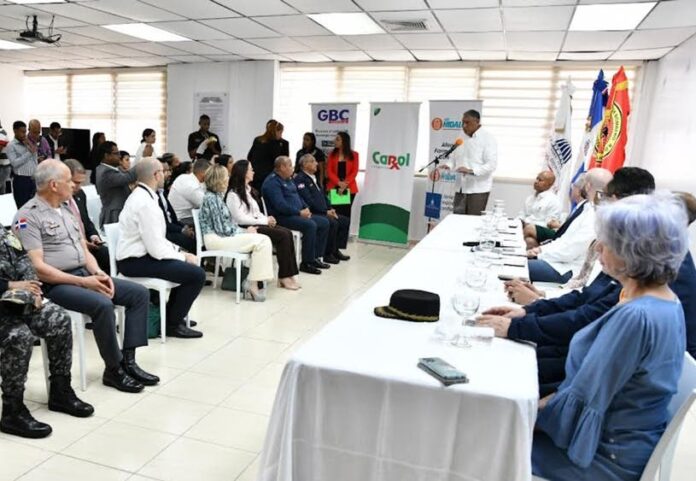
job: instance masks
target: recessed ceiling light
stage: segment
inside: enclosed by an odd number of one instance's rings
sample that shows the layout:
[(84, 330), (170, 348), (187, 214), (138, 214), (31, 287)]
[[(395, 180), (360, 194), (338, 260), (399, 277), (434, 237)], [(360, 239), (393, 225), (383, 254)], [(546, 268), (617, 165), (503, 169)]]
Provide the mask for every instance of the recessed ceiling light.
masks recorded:
[(360, 35), (384, 33), (384, 30), (365, 13), (328, 13), (324, 14), (310, 14), (309, 17), (337, 35)]
[(172, 41), (170, 42), (185, 41), (190, 41), (190, 39), (178, 35), (143, 23), (131, 23), (129, 24), (124, 24), (104, 25), (104, 27), (113, 31), (138, 38), (151, 41), (157, 42)]
[(0, 50), (16, 50), (33, 48), (35, 48), (28, 45), (24, 44), (17, 43), (4, 40), (0, 40)]
[(581, 5), (577, 6), (569, 29), (571, 31), (590, 31), (613, 30), (632, 30), (640, 23), (656, 4), (658, 2), (641, 2), (639, 3), (597, 4), (589, 5)]
[(61, 3), (65, 3), (65, 0), (7, 0), (8, 2), (16, 4), (42, 4)]

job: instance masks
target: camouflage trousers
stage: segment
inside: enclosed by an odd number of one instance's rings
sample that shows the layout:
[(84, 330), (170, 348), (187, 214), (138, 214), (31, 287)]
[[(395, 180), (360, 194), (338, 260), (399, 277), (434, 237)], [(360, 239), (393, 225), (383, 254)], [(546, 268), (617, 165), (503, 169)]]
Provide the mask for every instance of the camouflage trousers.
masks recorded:
[(66, 311), (52, 302), (48, 302), (37, 312), (28, 318), (21, 319), (5, 316), (0, 317), (0, 372), (2, 393), (6, 396), (17, 396), (23, 393), (26, 380), (35, 337), (45, 338), (49, 360), (49, 368), (51, 376), (70, 376), (72, 357), (72, 339), (71, 320)]

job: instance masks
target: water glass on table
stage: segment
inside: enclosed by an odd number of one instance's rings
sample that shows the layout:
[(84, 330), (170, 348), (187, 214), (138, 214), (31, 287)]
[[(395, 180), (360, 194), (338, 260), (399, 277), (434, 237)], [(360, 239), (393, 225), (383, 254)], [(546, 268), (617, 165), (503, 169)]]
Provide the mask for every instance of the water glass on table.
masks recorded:
[[(467, 286), (461, 287), (458, 286), (457, 290), (453, 295), (451, 300), (453, 309), (461, 317), (461, 328), (466, 327), (467, 319), (471, 318), (478, 310), (480, 303), (480, 297), (475, 291)], [(451, 344), (458, 347), (472, 347), (465, 333), (465, 329), (461, 329), (452, 339)]]

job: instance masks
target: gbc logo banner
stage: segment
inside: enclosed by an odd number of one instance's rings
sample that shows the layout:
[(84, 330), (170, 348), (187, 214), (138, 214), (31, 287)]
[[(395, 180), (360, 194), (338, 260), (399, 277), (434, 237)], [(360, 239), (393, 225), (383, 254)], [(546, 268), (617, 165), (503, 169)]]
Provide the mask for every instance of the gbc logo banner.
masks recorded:
[(401, 167), (407, 167), (410, 163), (410, 153), (407, 153), (404, 155), (397, 156), (392, 154), (382, 154), (378, 151), (375, 151), (372, 155), (372, 159), (374, 164), (379, 167), (384, 168), (388, 168), (394, 170), (400, 170)]
[(332, 109), (323, 109), (318, 111), (317, 116), (318, 120), (332, 124), (345, 124), (349, 122), (349, 110), (347, 109), (338, 110)]

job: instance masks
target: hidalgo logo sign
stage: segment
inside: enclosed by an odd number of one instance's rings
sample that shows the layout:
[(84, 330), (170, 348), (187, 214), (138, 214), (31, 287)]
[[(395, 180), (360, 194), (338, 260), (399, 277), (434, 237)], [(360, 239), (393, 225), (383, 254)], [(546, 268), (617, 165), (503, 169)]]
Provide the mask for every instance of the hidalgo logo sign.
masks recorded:
[(443, 129), (446, 130), (462, 130), (462, 124), (461, 120), (454, 120), (447, 117), (443, 119), (439, 117), (432, 118), (431, 125), (432, 129), (436, 131)]
[(400, 168), (409, 166), (410, 162), (410, 152), (403, 155), (398, 156), (390, 154), (389, 155), (380, 153), (379, 151), (375, 151), (372, 155), (372, 160), (375, 165), (381, 168), (386, 168), (394, 170), (399, 170)]
[(327, 122), (330, 124), (345, 124), (349, 123), (349, 110), (347, 109), (338, 110), (334, 109), (323, 109), (318, 111), (317, 116), (318, 120), (323, 122)]

